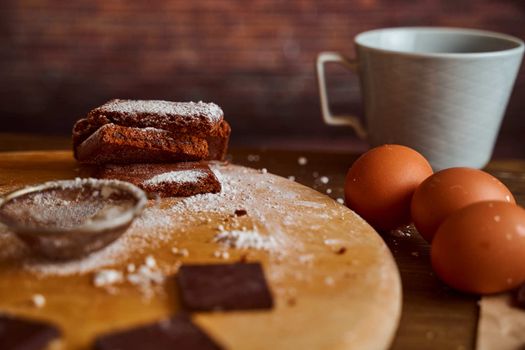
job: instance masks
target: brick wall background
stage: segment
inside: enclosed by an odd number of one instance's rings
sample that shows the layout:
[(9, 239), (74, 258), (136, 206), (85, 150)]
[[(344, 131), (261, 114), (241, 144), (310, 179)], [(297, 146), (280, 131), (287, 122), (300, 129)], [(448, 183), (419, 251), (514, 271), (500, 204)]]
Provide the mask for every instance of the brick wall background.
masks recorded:
[[(348, 135), (348, 131), (324, 126), (321, 121), (314, 68), (315, 55), (321, 50), (337, 50), (353, 56), (352, 39), (359, 32), (378, 27), (417, 25), (460, 26), (502, 31), (525, 39), (525, 1), (493, 0), (214, 0), (189, 1), (185, 0), (95, 0), (87, 1), (3, 0), (0, 4), (0, 131), (17, 131), (68, 134), (74, 120), (93, 107), (111, 98), (156, 98), (174, 100), (199, 100), (214, 101), (222, 106), (234, 129), (234, 141), (241, 142), (270, 137), (323, 137), (334, 140)], [(522, 68), (502, 129), (503, 138), (524, 149), (525, 71)], [(330, 84), (336, 111), (359, 111), (359, 96), (355, 78), (339, 69), (332, 67)]]

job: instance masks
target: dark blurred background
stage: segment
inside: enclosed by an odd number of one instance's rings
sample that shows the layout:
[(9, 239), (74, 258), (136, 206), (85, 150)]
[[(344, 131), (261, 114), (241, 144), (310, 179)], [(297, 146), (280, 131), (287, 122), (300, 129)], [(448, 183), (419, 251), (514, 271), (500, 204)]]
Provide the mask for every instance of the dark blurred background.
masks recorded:
[[(294, 0), (205, 0), (197, 1), (175, 0), (120, 0), (62, 1), (40, 0), (3, 0), (0, 4), (0, 132), (18, 132), (68, 135), (75, 120), (92, 108), (112, 98), (128, 98), (213, 101), (221, 105), (234, 130), (232, 142), (238, 145), (266, 145), (314, 148), (344, 148), (354, 140), (350, 130), (325, 126), (321, 120), (314, 66), (316, 54), (324, 50), (338, 50), (351, 57), (354, 53), (352, 39), (357, 33), (378, 27), (428, 25), (470, 27), (499, 31), (525, 38), (525, 1), (495, 0)], [(525, 69), (522, 68), (501, 130), (497, 152), (525, 157)], [(340, 68), (331, 66), (329, 84), (335, 112), (361, 112), (357, 79)]]

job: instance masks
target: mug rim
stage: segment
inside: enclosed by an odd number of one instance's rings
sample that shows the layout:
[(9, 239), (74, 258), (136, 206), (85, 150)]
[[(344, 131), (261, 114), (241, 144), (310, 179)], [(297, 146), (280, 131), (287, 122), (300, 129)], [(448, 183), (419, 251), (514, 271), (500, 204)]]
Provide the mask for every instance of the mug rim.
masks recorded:
[[(449, 27), (431, 27), (433, 26), (423, 27), (415, 26), (413, 27), (396, 27), (380, 28), (362, 32), (356, 35), (353, 41), (356, 45), (373, 51), (408, 56), (412, 57), (431, 58), (453, 58), (457, 59), (466, 58), (476, 58), (500, 56), (516, 53), (523, 53), (525, 46), (524, 41), (511, 35), (491, 31), (467, 28)], [(482, 37), (497, 39), (515, 44), (515, 47), (495, 51), (450, 53), (444, 52), (415, 52), (392, 49), (382, 48), (368, 44), (364, 42), (366, 36), (372, 34), (383, 32), (391, 32), (391, 31), (428, 32), (465, 34), (476, 35)]]

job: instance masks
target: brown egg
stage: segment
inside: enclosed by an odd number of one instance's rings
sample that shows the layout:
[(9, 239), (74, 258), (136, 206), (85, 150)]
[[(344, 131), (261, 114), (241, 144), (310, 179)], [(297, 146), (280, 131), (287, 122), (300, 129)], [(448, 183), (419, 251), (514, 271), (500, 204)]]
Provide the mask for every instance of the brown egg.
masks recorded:
[(469, 168), (450, 168), (438, 172), (426, 179), (416, 190), (413, 197), (411, 205), (411, 213), (413, 222), (421, 235), (430, 243), (439, 226), (451, 213), (468, 205), (476, 202), (488, 200), (498, 200), (515, 203), (514, 197), (507, 187), (497, 179), (491, 175), (481, 170)]
[(431, 258), (433, 267), (438, 276), (446, 283), (452, 287), (461, 291), (481, 294), (496, 293), (512, 289), (525, 281), (525, 209), (511, 203), (498, 201), (486, 201), (472, 204), (450, 215), (439, 228), (432, 243), (431, 252)]
[(372, 149), (365, 153), (353, 163), (346, 176), (345, 189), (346, 204), (355, 211), (377, 229), (389, 230), (410, 222), (410, 203), (413, 193), (418, 185), (432, 173), (432, 168), (426, 159), (416, 151), (408, 147), (397, 145), (384, 145)]

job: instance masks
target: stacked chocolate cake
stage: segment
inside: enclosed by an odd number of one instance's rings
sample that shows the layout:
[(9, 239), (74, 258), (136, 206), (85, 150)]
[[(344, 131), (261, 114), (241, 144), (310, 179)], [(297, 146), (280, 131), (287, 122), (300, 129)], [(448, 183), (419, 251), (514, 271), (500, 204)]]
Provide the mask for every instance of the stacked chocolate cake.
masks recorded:
[(210, 192), (220, 192), (221, 188), (220, 183), (208, 166), (207, 160), (223, 160), (226, 155), (231, 128), (224, 118), (222, 109), (214, 103), (194, 102), (175, 102), (156, 100), (124, 100), (114, 99), (89, 112), (86, 117), (77, 121), (73, 128), (73, 144), (75, 157), (80, 163), (98, 165), (97, 177), (123, 180), (131, 182), (149, 192), (155, 192), (162, 196), (185, 196)]

